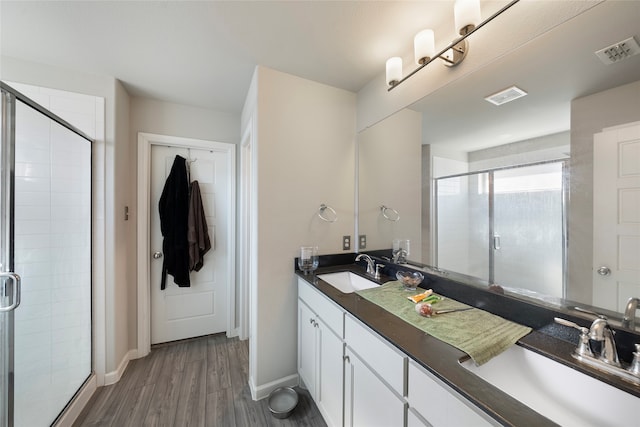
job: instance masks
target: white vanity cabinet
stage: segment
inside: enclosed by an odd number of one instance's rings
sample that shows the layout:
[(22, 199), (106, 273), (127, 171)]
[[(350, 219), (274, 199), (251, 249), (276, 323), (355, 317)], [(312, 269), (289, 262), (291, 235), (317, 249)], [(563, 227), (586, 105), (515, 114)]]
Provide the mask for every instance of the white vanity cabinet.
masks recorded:
[(345, 318), (345, 341), (347, 346), (345, 352), (345, 427), (352, 427), (365, 426), (370, 427), (404, 426), (406, 402), (403, 397), (406, 389), (406, 369), (407, 357), (401, 352), (392, 346), (377, 334), (347, 314)]
[(329, 426), (343, 426), (343, 354), (344, 350), (343, 339), (343, 323), (344, 313), (338, 306), (316, 291), (307, 283), (299, 279), (298, 286), (299, 297), (298, 304), (298, 373), (309, 391), (325, 420)]
[(298, 372), (326, 422), (330, 426), (361, 427), (424, 427), (469, 427), (499, 425), (464, 398), (370, 328), (354, 317), (302, 279), (298, 279)]
[(480, 410), (472, 409), (473, 405), (460, 395), (412, 360), (410, 360), (408, 368), (408, 387), (407, 398), (409, 405), (408, 427), (418, 427), (422, 426), (443, 427), (455, 426), (466, 427), (479, 427), (499, 425), (490, 421), (489, 416), (481, 415)]

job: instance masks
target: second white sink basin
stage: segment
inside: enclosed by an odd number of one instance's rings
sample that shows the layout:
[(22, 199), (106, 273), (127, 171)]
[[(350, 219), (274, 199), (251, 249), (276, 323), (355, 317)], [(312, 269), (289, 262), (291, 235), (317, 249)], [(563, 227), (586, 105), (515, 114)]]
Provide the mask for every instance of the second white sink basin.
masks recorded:
[(343, 293), (351, 293), (358, 290), (361, 290), (375, 287), (380, 285), (378, 283), (371, 281), (351, 272), (338, 272), (334, 273), (321, 274), (316, 276), (328, 283)]
[(640, 398), (616, 388), (571, 368), (520, 346), (515, 345), (482, 366), (476, 366), (471, 359), (461, 362), (462, 366), (544, 416), (563, 426), (591, 426), (598, 427), (632, 425), (637, 422), (640, 405)]

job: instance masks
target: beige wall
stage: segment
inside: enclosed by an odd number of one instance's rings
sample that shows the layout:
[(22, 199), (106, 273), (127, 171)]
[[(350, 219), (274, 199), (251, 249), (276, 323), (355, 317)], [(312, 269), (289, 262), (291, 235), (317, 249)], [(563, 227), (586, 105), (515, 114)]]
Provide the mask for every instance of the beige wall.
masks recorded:
[(114, 335), (112, 351), (108, 359), (112, 359), (116, 365), (108, 367), (107, 373), (113, 371), (123, 360), (131, 349), (128, 325), (130, 321), (130, 302), (128, 290), (135, 282), (128, 281), (127, 270), (130, 256), (135, 254), (135, 248), (131, 248), (128, 244), (128, 236), (131, 231), (130, 221), (125, 221), (124, 214), (124, 207), (133, 204), (129, 183), (130, 170), (128, 158), (129, 106), (129, 95), (119, 81), (115, 81), (113, 109), (115, 142), (112, 146), (108, 139), (106, 150), (107, 164), (112, 163), (113, 167), (106, 175), (106, 184), (107, 194), (113, 194), (112, 200), (107, 199), (106, 204), (112, 213), (107, 219), (106, 230), (107, 235), (111, 234), (112, 255), (113, 259), (113, 269), (106, 268), (107, 284), (112, 283), (112, 287), (107, 286), (107, 322)]
[(569, 243), (568, 264), (568, 299), (587, 302), (592, 300), (592, 286), (584, 286), (585, 283), (592, 284), (593, 264), (593, 136), (604, 128), (636, 121), (640, 121), (640, 81), (632, 83), (588, 96), (576, 99), (571, 104), (571, 153), (570, 168), (571, 172), (569, 217), (568, 222)]
[[(355, 94), (259, 66), (257, 72), (257, 107), (253, 116), (257, 121), (255, 138), (257, 186), (257, 273), (257, 292), (251, 296), (255, 303), (251, 335), (253, 354), (250, 374), (254, 389), (263, 390), (271, 383), (287, 378), (297, 378), (297, 337), (297, 293), (293, 262), (301, 245), (310, 244), (318, 245), (321, 254), (342, 253), (341, 240), (342, 235), (353, 235), (354, 226), (355, 146)], [(315, 215), (322, 202), (336, 209), (338, 221), (331, 223), (324, 222)]]

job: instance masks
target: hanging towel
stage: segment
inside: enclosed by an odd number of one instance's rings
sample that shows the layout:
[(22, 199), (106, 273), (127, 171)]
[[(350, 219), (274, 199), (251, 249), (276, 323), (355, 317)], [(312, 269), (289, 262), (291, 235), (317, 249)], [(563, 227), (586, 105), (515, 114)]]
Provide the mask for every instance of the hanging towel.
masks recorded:
[(188, 233), (189, 255), (189, 267), (190, 271), (198, 271), (202, 268), (204, 255), (211, 249), (212, 245), (210, 240), (198, 181), (191, 182), (188, 218)]
[(166, 289), (166, 274), (172, 274), (175, 282), (179, 287), (190, 287), (189, 268), (189, 252), (187, 236), (188, 228), (189, 189), (186, 166), (186, 159), (176, 154), (170, 173), (166, 180), (159, 202), (159, 208), (161, 231), (164, 238), (163, 243), (163, 267), (161, 289)]

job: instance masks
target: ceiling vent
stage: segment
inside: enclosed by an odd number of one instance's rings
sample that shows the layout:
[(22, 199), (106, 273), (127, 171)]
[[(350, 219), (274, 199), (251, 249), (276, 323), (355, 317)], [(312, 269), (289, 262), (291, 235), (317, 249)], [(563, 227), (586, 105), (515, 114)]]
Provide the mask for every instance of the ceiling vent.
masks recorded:
[(637, 54), (640, 53), (640, 47), (634, 37), (630, 37), (613, 45), (595, 52), (596, 56), (605, 64), (609, 65), (620, 61)]
[(485, 100), (495, 105), (502, 105), (509, 102), (527, 95), (527, 92), (521, 89), (516, 86), (513, 86), (506, 89), (491, 95), (485, 97)]

